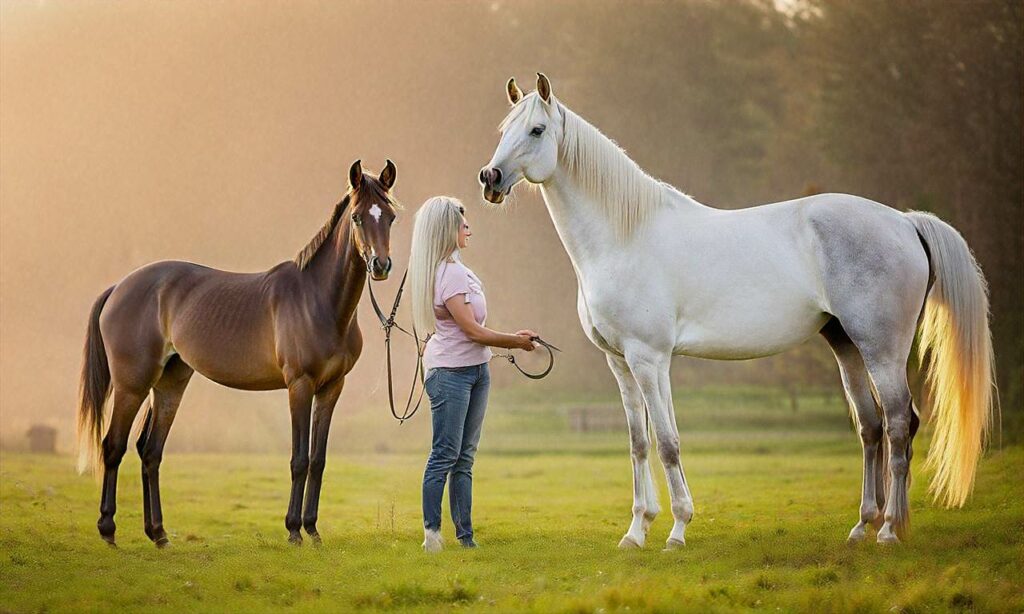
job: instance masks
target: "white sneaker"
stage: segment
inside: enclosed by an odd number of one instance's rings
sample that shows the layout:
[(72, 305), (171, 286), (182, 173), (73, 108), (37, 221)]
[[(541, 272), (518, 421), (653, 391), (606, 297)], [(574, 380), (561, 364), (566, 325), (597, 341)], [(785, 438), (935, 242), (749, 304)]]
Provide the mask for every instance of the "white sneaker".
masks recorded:
[(443, 548), (443, 539), (439, 530), (433, 530), (425, 529), (424, 533), (425, 537), (424, 541), (422, 545), (425, 552), (432, 553), (442, 552)]

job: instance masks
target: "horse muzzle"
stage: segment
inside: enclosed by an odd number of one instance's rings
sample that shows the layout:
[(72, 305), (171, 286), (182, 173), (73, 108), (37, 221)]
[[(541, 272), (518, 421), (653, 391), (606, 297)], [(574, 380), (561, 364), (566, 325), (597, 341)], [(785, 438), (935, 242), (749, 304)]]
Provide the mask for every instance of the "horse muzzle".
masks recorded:
[(493, 204), (500, 204), (508, 192), (500, 189), (503, 176), (501, 170), (497, 168), (489, 168), (485, 167), (480, 171), (479, 180), (483, 188), (483, 195), (484, 199)]
[(382, 281), (388, 278), (392, 265), (392, 261), (390, 257), (383, 261), (376, 256), (372, 256), (367, 262), (368, 271), (372, 279), (376, 281)]

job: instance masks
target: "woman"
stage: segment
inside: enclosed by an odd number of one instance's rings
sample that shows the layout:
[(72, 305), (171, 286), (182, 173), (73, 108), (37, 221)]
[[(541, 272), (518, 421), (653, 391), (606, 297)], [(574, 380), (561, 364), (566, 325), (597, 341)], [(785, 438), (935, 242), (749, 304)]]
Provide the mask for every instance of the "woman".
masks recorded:
[(514, 334), (500, 333), (485, 327), (486, 303), (481, 282), (472, 271), (461, 262), (460, 251), (467, 248), (471, 234), (461, 202), (454, 198), (439, 196), (428, 199), (416, 214), (409, 268), (409, 279), (414, 321), (420, 334), (432, 333), (424, 351), (425, 387), (431, 403), (433, 435), (431, 452), (425, 468), (422, 491), (425, 539), (422, 547), (429, 552), (441, 551), (441, 505), (445, 484), (449, 475), (449, 501), (457, 538), (464, 547), (476, 547), (471, 520), (472, 494), (472, 467), (486, 407), (490, 379), (488, 365), (491, 355), (490, 346), (533, 351), (535, 332), (523, 329)]

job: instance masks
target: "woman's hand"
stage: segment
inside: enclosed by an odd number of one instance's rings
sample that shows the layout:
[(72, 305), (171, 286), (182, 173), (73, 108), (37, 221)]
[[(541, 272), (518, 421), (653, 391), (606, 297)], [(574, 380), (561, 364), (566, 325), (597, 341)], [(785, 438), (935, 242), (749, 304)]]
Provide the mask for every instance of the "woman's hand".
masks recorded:
[(515, 347), (529, 352), (534, 350), (536, 346), (532, 338), (537, 336), (531, 331), (520, 331), (515, 334), (520, 343)]
[(535, 332), (531, 330), (527, 329), (522, 329), (524, 330), (520, 330), (515, 333), (517, 335), (524, 335), (530, 337), (539, 337), (539, 335)]

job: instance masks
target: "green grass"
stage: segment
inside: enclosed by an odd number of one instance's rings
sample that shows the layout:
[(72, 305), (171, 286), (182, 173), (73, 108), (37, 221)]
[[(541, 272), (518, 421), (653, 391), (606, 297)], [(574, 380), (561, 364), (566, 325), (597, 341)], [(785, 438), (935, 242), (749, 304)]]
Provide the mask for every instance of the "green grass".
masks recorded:
[[(894, 549), (867, 543), (852, 547), (844, 543), (859, 506), (860, 452), (839, 408), (808, 402), (808, 415), (793, 417), (787, 405), (757, 409), (765, 400), (736, 398), (692, 404), (690, 431), (684, 430), (684, 463), (697, 506), (684, 551), (660, 552), (672, 523), (667, 510), (653, 523), (646, 550), (625, 552), (615, 549), (630, 520), (631, 476), (625, 433), (575, 434), (575, 443), (557, 455), (537, 453), (565, 424), (557, 416), (573, 399), (548, 399), (546, 403), (513, 396), (496, 399), (477, 462), (474, 513), (480, 550), (450, 549), (435, 557), (421, 553), (419, 491), (423, 454), (331, 455), (327, 468), (319, 525), (325, 541), (320, 548), (288, 546), (283, 521), (288, 491), (288, 458), (274, 455), (168, 455), (162, 469), (164, 511), (173, 546), (159, 551), (143, 535), (138, 457), (129, 454), (121, 470), (117, 550), (106, 547), (95, 530), (99, 489), (91, 478), (74, 475), (71, 458), (4, 453), (0, 456), (0, 611), (30, 612), (146, 610), (159, 611), (437, 611), (443, 609), (551, 612), (794, 610), (837, 611), (1022, 611), (1021, 569), (1024, 564), (1024, 447), (992, 451), (983, 461), (975, 494), (963, 510), (943, 510), (928, 502), (922, 464), (927, 443), (919, 442), (912, 490), (913, 530), (910, 542)], [(736, 430), (727, 430), (715, 417), (739, 418)], [(547, 426), (530, 433), (530, 414)], [(444, 531), (451, 544), (451, 527), (446, 518)]]

